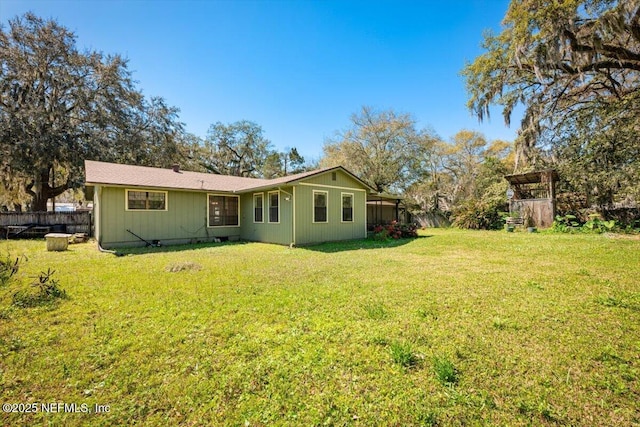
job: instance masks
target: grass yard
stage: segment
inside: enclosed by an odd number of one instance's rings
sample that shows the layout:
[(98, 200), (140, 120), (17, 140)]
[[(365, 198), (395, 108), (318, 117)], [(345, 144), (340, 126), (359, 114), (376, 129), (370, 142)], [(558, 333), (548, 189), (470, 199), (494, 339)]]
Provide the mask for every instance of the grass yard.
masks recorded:
[[(387, 243), (360, 241), (295, 249), (259, 243), (235, 243), (132, 250), (124, 258), (98, 252), (94, 244), (71, 245), (66, 253), (46, 253), (44, 241), (0, 241), (0, 253), (28, 256), (18, 275), (21, 282), (0, 287), (0, 403), (75, 403), (78, 411), (104, 404), (102, 413), (68, 413), (62, 406), (54, 413), (0, 413), (2, 425), (354, 425), (517, 425), (638, 426), (640, 417), (640, 239), (604, 236), (427, 230), (419, 239)], [(32, 309), (12, 306), (12, 295), (49, 266), (70, 298)]]

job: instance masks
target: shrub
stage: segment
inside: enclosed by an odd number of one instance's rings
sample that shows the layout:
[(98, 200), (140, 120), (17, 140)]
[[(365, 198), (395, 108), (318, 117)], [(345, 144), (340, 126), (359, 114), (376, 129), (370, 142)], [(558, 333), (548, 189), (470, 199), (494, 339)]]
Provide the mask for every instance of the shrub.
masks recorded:
[(387, 230), (384, 226), (380, 225), (376, 225), (378, 226), (375, 226), (373, 231), (374, 233), (373, 238), (374, 236), (374, 240), (385, 241), (389, 239), (389, 235)]
[(410, 238), (418, 236), (416, 224), (401, 224), (396, 221), (392, 221), (389, 225), (376, 225), (373, 230), (375, 240), (382, 240), (406, 238)]
[(568, 214), (563, 216), (558, 215), (556, 216), (552, 226), (552, 230), (555, 231), (567, 233), (576, 232), (595, 233), (599, 233), (615, 231), (618, 227), (615, 220), (603, 220), (600, 214), (590, 214), (588, 220), (583, 224), (581, 224), (575, 215)]
[(491, 203), (480, 200), (471, 199), (463, 203), (454, 209), (452, 213), (454, 227), (466, 229), (501, 229), (504, 225), (505, 221), (502, 204)]

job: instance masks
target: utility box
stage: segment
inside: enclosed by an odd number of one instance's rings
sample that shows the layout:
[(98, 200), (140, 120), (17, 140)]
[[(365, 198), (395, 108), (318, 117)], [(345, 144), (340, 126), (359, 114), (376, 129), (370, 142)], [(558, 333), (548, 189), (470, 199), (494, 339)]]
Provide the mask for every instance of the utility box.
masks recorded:
[(47, 251), (66, 251), (68, 247), (68, 243), (70, 234), (62, 233), (49, 233), (45, 235)]

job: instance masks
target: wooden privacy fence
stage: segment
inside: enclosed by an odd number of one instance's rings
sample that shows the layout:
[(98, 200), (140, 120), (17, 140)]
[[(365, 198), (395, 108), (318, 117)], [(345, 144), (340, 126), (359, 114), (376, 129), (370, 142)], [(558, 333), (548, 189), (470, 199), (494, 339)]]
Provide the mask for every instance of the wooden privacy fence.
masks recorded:
[[(56, 231), (70, 233), (84, 233), (91, 235), (91, 211), (80, 211), (76, 212), (26, 212), (22, 213), (14, 212), (0, 212), (0, 238), (10, 237), (18, 233), (17, 237), (28, 237), (52, 231)], [(26, 230), (24, 227), (30, 227)]]

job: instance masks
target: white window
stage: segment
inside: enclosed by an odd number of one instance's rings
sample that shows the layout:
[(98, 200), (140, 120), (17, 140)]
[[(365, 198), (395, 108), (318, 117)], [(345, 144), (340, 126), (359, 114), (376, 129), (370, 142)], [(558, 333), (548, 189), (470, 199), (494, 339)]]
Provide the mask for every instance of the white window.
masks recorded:
[(280, 200), (279, 190), (274, 192), (268, 192), (269, 220), (270, 223), (279, 223), (279, 198)]
[(353, 203), (354, 195), (350, 193), (342, 193), (342, 222), (354, 222), (353, 215)]
[(254, 223), (264, 223), (264, 197), (263, 193), (258, 193), (253, 195), (254, 209)]
[(239, 196), (217, 195), (208, 195), (208, 227), (233, 226), (239, 226)]
[(163, 211), (167, 210), (167, 191), (126, 190), (126, 210), (139, 210), (143, 211), (154, 210), (159, 210)]
[(328, 192), (322, 191), (313, 191), (313, 206), (314, 210), (313, 215), (313, 223), (324, 223), (328, 222)]

